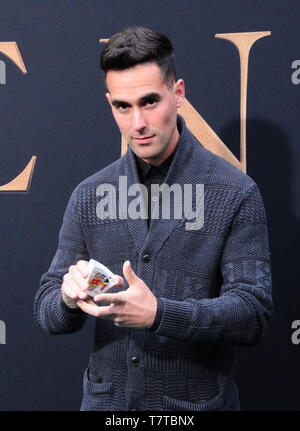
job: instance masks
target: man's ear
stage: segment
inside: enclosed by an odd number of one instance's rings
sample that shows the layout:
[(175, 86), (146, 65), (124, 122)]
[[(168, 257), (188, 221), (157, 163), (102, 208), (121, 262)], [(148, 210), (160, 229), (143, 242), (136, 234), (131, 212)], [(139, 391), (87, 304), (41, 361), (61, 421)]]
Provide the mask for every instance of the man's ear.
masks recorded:
[(184, 101), (185, 95), (185, 88), (184, 81), (181, 79), (179, 79), (175, 84), (175, 90), (176, 104), (176, 108), (180, 108), (182, 105)]
[(106, 97), (111, 107), (112, 107), (111, 98), (110, 94), (108, 93), (106, 93)]

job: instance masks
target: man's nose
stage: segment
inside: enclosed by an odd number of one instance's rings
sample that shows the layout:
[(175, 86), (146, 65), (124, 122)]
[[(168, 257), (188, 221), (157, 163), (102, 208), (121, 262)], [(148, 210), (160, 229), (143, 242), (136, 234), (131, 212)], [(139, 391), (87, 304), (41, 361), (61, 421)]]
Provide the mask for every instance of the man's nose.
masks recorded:
[(141, 110), (138, 109), (134, 111), (133, 126), (134, 130), (141, 132), (147, 127), (147, 122), (143, 113)]

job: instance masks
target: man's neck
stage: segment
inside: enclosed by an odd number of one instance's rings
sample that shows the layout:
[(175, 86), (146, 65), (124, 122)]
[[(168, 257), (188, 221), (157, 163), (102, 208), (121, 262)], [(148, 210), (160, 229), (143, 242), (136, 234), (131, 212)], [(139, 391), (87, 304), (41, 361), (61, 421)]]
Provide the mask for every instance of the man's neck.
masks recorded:
[(166, 149), (166, 151), (163, 155), (156, 159), (155, 158), (147, 159), (143, 159), (146, 163), (151, 164), (151, 165), (156, 167), (160, 165), (166, 160), (170, 157), (170, 155), (174, 153), (178, 145), (180, 137), (180, 136), (177, 126), (171, 139), (171, 142)]

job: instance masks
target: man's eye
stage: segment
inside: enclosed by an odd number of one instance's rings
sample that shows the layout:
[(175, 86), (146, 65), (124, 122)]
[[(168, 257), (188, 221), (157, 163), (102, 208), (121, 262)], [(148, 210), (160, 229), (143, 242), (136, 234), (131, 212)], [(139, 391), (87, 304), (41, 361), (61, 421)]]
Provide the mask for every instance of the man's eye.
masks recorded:
[(146, 104), (151, 105), (155, 104), (156, 102), (156, 100), (154, 99), (149, 99), (146, 103)]
[(117, 106), (118, 111), (121, 112), (125, 112), (128, 108), (128, 106), (124, 104), (123, 105), (121, 104)]
[(114, 106), (116, 110), (120, 112), (124, 112), (127, 111), (128, 107), (127, 103), (115, 103)]
[(151, 107), (155, 105), (157, 101), (156, 99), (149, 99), (144, 102), (144, 106), (149, 107)]

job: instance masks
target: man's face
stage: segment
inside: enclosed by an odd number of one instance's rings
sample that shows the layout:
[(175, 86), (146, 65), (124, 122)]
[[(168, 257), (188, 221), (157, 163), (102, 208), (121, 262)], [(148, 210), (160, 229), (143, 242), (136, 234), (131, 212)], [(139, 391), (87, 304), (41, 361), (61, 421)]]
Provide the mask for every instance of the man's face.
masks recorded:
[(184, 98), (184, 84), (181, 79), (169, 86), (163, 81), (163, 77), (158, 65), (154, 62), (137, 65), (129, 69), (118, 71), (108, 71), (106, 78), (106, 83), (109, 92), (106, 96), (111, 106), (114, 118), (125, 140), (137, 156), (156, 166), (163, 162), (174, 151), (179, 139), (179, 134), (176, 123), (177, 117), (177, 108), (182, 105)]

